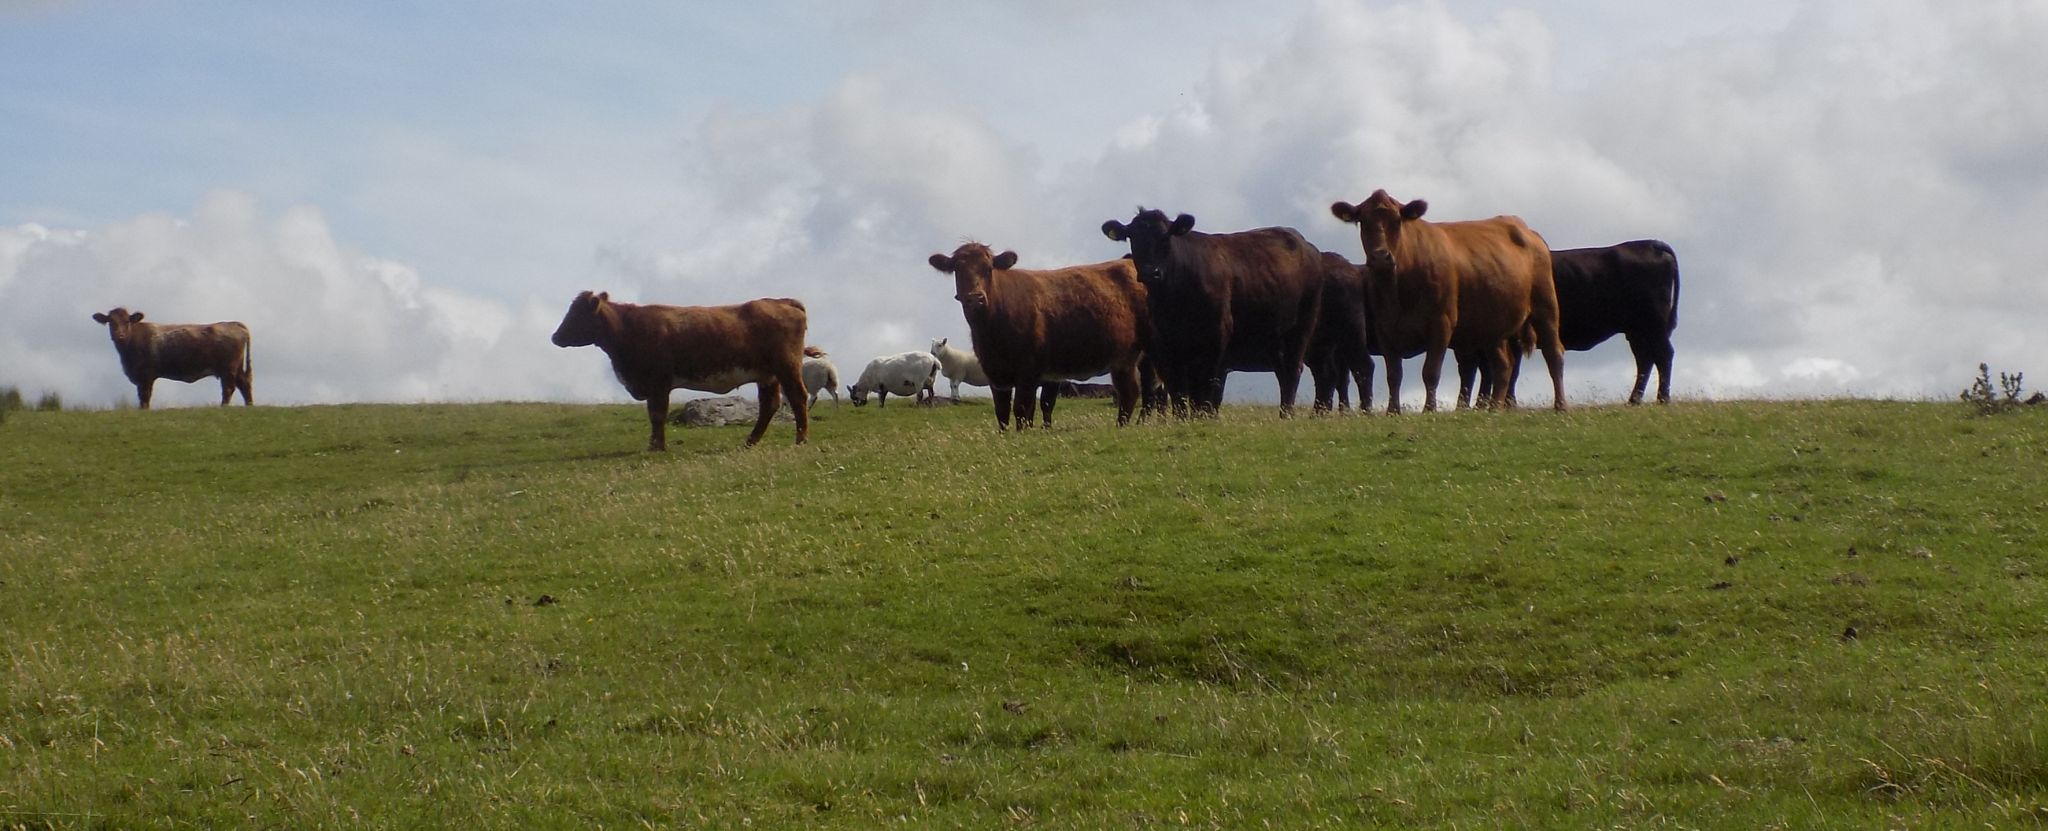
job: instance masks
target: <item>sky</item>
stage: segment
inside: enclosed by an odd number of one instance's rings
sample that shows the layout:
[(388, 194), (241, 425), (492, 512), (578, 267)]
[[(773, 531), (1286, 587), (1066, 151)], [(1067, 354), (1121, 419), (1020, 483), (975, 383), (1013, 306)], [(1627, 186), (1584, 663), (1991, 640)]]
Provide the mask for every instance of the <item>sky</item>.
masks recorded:
[[(925, 262), (969, 239), (1018, 252), (1023, 268), (1097, 262), (1126, 253), (1097, 229), (1144, 206), (1196, 216), (1199, 231), (1293, 226), (1320, 248), (1362, 258), (1356, 233), (1327, 210), (1379, 190), (1429, 201), (1432, 220), (1519, 215), (1558, 249), (1660, 238), (1678, 250), (1683, 278), (1673, 389), (1680, 398), (1825, 397), (1954, 398), (1983, 363), (2047, 377), (2048, 147), (2048, 4), (2035, 0), (1729, 0), (1717, 3), (1273, 0), (1266, 2), (754, 2), (742, 4), (462, 2), (402, 3), (0, 0), (0, 365), (0, 386), (59, 393), (72, 406), (110, 406), (134, 394), (94, 313), (123, 305), (161, 323), (240, 320), (251, 326), (258, 402), (627, 401), (598, 350), (553, 348), (547, 338), (577, 291), (606, 290), (617, 300), (697, 306), (796, 296), (810, 307), (810, 336), (851, 376), (871, 357), (967, 336), (950, 280)], [(1566, 360), (1569, 397), (1594, 403), (1626, 397), (1634, 366), (1620, 338)], [(159, 383), (160, 407), (214, 403), (217, 385)], [(1272, 400), (1271, 378), (1237, 374), (1232, 398)]]

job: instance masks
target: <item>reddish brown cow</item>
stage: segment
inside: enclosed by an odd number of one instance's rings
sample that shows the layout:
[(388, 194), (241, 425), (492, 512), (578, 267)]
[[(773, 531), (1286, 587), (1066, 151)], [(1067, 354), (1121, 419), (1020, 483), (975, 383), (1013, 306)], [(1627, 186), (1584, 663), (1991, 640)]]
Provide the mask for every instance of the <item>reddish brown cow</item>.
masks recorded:
[[(999, 429), (1008, 429), (1013, 411), (1019, 430), (1030, 427), (1039, 383), (1086, 379), (1108, 372), (1115, 390), (1119, 426), (1128, 423), (1141, 394), (1139, 366), (1151, 337), (1146, 311), (1146, 293), (1130, 260), (1122, 260), (1050, 270), (1013, 269), (1018, 255), (1008, 251), (998, 255), (981, 243), (966, 243), (950, 256), (936, 253), (928, 259), (933, 268), (952, 275), (974, 349), (991, 386)], [(1048, 400), (1056, 400), (1057, 386), (1047, 385)], [(1052, 412), (1049, 403), (1044, 414), (1049, 426)]]
[(616, 377), (636, 400), (645, 400), (651, 429), (648, 450), (664, 452), (666, 418), (671, 390), (681, 388), (722, 394), (746, 383), (756, 383), (759, 390), (759, 417), (744, 446), (757, 444), (781, 404), (785, 391), (796, 422), (796, 445), (807, 441), (809, 408), (801, 371), (807, 316), (803, 303), (789, 298), (766, 298), (728, 306), (639, 305), (609, 301), (608, 294), (584, 291), (575, 298), (551, 340), (558, 347), (596, 345), (610, 357)]
[(93, 320), (107, 326), (126, 376), (136, 386), (141, 410), (150, 408), (155, 380), (166, 379), (190, 383), (206, 377), (218, 377), (221, 387), (221, 405), (227, 406), (238, 389), (246, 406), (251, 405), (253, 371), (250, 355), (251, 335), (244, 323), (229, 321), (206, 324), (145, 324), (143, 312), (118, 307), (106, 313), (94, 313)]
[[(1554, 386), (1554, 408), (1564, 409), (1562, 348), (1558, 333), (1558, 309), (1547, 243), (1518, 218), (1506, 215), (1486, 220), (1437, 223), (1422, 220), (1428, 204), (1421, 199), (1402, 204), (1380, 189), (1359, 205), (1335, 202), (1330, 210), (1337, 219), (1359, 225), (1369, 277), (1368, 288), (1379, 346), (1385, 359), (1390, 413), (1400, 410), (1401, 355), (1420, 348), (1424, 353), (1425, 410), (1436, 409), (1436, 390), (1446, 349), (1487, 361), (1490, 377), (1506, 379), (1509, 371), (1506, 344), (1526, 329), (1534, 331), (1535, 346), (1543, 351)], [(1489, 404), (1505, 405), (1505, 382), (1496, 386)]]

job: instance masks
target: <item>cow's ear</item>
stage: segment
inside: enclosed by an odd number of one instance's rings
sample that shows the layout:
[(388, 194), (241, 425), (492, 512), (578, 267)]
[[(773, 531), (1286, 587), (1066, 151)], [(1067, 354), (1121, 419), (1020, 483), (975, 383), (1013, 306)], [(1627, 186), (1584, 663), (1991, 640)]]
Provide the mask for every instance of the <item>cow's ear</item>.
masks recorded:
[(129, 314), (129, 322), (134, 323), (142, 322), (144, 318), (144, 314), (139, 311)]
[(91, 316), (97, 323), (104, 324), (108, 323), (110, 319), (105, 313), (95, 313)]
[(1356, 223), (1358, 219), (1357, 207), (1347, 202), (1339, 201), (1330, 205), (1330, 210), (1333, 216), (1341, 221), (1348, 223)]
[(936, 270), (945, 273), (953, 273), (955, 269), (954, 259), (949, 256), (935, 253), (928, 260), (929, 264)]
[(994, 260), (993, 265), (996, 270), (1007, 270), (1014, 267), (1018, 259), (1018, 255), (1013, 251), (1005, 251), (997, 256)]
[(1401, 215), (1404, 220), (1413, 221), (1421, 218), (1426, 212), (1428, 208), (1428, 203), (1420, 198), (1407, 203), (1402, 207)]
[(1126, 241), (1125, 226), (1116, 220), (1108, 220), (1102, 224), (1101, 231), (1110, 241), (1121, 242)]
[(1183, 213), (1176, 218), (1169, 228), (1169, 233), (1174, 236), (1184, 235), (1193, 229), (1196, 219), (1191, 215)]

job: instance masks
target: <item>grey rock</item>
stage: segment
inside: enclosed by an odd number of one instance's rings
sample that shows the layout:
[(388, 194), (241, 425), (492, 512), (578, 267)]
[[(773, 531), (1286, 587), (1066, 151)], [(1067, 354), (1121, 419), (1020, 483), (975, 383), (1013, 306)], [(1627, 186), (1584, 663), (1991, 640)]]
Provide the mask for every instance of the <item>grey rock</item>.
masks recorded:
[[(753, 397), (733, 395), (686, 401), (670, 415), (670, 423), (685, 427), (712, 427), (732, 425), (752, 425), (758, 417), (758, 401)], [(794, 416), (785, 410), (776, 414), (773, 420), (780, 423), (794, 423)]]

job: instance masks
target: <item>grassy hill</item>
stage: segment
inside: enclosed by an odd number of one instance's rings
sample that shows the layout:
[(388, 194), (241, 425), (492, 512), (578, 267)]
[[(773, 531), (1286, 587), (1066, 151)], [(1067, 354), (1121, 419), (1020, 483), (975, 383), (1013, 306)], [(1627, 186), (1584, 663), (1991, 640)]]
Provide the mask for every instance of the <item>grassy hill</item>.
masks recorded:
[(1974, 827), (2048, 822), (2048, 412), (1974, 418), (1957, 404), (1834, 401), (1280, 420), (1270, 407), (1230, 407), (1219, 421), (1114, 428), (1105, 404), (1067, 401), (1059, 431), (997, 435), (987, 408), (822, 408), (806, 448), (781, 424), (752, 452), (736, 449), (745, 429), (671, 430), (671, 454), (643, 454), (644, 418), (635, 406), (481, 405), (12, 413), (0, 437), (0, 826), (566, 827), (916, 824), (998, 826)]

